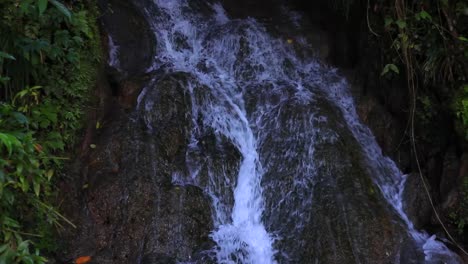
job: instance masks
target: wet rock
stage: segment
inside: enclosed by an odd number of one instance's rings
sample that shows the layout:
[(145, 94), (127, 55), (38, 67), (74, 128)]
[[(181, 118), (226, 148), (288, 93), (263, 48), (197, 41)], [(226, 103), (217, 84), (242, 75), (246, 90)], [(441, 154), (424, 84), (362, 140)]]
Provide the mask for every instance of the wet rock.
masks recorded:
[[(409, 175), (408, 174), (404, 189), (403, 198), (403, 208), (409, 218), (414, 224), (417, 229), (422, 229), (426, 226), (431, 222), (432, 209), (427, 193), (425, 189), (421, 178), (418, 173), (413, 173)], [(426, 180), (426, 186), (428, 187), (430, 193), (430, 185)]]
[(159, 257), (158, 263), (170, 263), (193, 260), (205, 256), (202, 252), (209, 251), (213, 246), (209, 234), (213, 227), (210, 198), (198, 187), (189, 185), (179, 186), (172, 184), (172, 175), (181, 170), (180, 166), (185, 157), (185, 149), (188, 139), (190, 103), (184, 100), (184, 87), (179, 83), (179, 79), (168, 76), (152, 86), (149, 94), (156, 93), (157, 103), (147, 109), (151, 114), (146, 121), (151, 121), (152, 129), (148, 129), (147, 122), (133, 118), (135, 113), (127, 115), (123, 113), (103, 128), (98, 138), (94, 139), (95, 147), (85, 161), (77, 162), (76, 169), (82, 174), (71, 176), (82, 180), (75, 183), (75, 188), (68, 196), (74, 206), (65, 210), (68, 216), (79, 226), (79, 230), (70, 230), (64, 234), (64, 240), (69, 242), (61, 259), (70, 259), (82, 255), (90, 255), (96, 263), (137, 263), (144, 260), (152, 262), (155, 255)]
[(183, 152), (188, 143), (191, 126), (191, 103), (188, 91), (185, 86), (191, 75), (181, 73), (167, 74), (161, 78), (156, 80), (154, 84), (150, 85), (144, 93), (139, 112), (143, 118), (146, 127), (153, 133), (155, 137), (160, 138), (161, 142), (166, 142), (161, 146), (167, 156), (173, 161), (177, 154)]
[[(420, 263), (422, 255), (417, 252), (414, 242), (406, 232), (403, 223), (390, 207), (378, 188), (373, 182), (371, 174), (358, 144), (344, 125), (339, 112), (323, 99), (317, 101), (311, 109), (309, 105), (301, 105), (292, 101), (287, 103), (282, 108), (278, 126), (284, 128), (276, 134), (274, 132), (264, 145), (266, 154), (270, 145), (285, 151), (264, 157), (273, 165), (266, 167), (263, 182), (265, 199), (270, 212), (264, 212), (269, 231), (279, 236), (274, 246), (283, 250), (276, 255), (280, 263), (399, 263)], [(327, 122), (319, 119), (313, 121), (317, 130), (315, 133), (296, 135), (294, 141), (290, 142), (285, 135), (295, 135), (289, 128), (296, 128), (295, 123), (301, 124), (317, 113), (327, 116)], [(295, 154), (290, 157), (286, 155), (288, 151)], [(313, 151), (309, 149), (310, 144), (315, 146)], [(302, 168), (295, 172), (296, 167)], [(278, 192), (286, 195), (279, 196)]]
[(279, 16), (280, 12), (280, 0), (259, 0), (255, 1), (243, 0), (222, 0), (221, 2), (229, 15), (235, 18), (240, 18), (255, 17), (258, 19), (271, 19)]
[[(154, 56), (155, 39), (150, 26), (146, 20), (144, 12), (138, 4), (138, 1), (112, 0), (100, 0), (99, 4), (102, 14), (101, 21), (107, 35), (107, 41), (109, 46), (113, 45), (115, 49), (115, 63), (112, 67), (114, 68), (114, 77), (117, 79), (122, 79), (128, 76), (135, 76), (143, 74), (150, 65)], [(109, 50), (113, 47), (108, 47)]]
[(117, 89), (118, 89), (117, 93), (118, 101), (121, 107), (125, 109), (131, 109), (135, 107), (136, 106), (137, 98), (141, 91), (143, 87), (142, 86), (142, 80), (136, 79), (126, 79), (121, 81), (118, 85)]
[[(400, 169), (405, 172), (410, 171), (411, 163), (410, 154), (408, 150), (404, 148), (401, 148), (401, 144), (405, 137), (404, 130), (401, 123), (396, 116), (392, 115), (390, 111), (373, 96), (358, 96), (357, 112), (361, 120), (371, 128), (376, 139), (383, 151), (383, 152), (392, 157), (393, 160), (399, 164)], [(354, 88), (361, 89), (358, 86)]]
[(446, 197), (450, 191), (458, 186), (457, 180), (459, 176), (460, 166), (460, 161), (456, 154), (455, 148), (450, 148), (446, 153), (444, 157), (443, 164), (443, 169), (440, 184), (440, 193), (441, 197)]
[(210, 211), (210, 205), (207, 203), (208, 199), (198, 187), (190, 186), (176, 186), (166, 195), (161, 197), (161, 202), (172, 204), (170, 207), (165, 206), (153, 220), (156, 228), (148, 232), (145, 248), (145, 252), (149, 252), (153, 255), (166, 255), (177, 261), (192, 261), (204, 254), (201, 252), (211, 249), (214, 245), (208, 235), (213, 227)]
[(167, 255), (161, 254), (146, 254), (141, 261), (141, 264), (175, 264), (176, 262), (173, 257)]
[[(192, 116), (192, 104), (187, 87), (192, 78), (187, 73), (173, 73), (160, 76), (150, 83), (145, 83), (142, 77), (153, 56), (154, 39), (142, 12), (145, 0), (126, 1), (118, 0), (102, 0), (104, 15), (103, 22), (120, 51), (117, 55), (118, 62), (110, 73), (118, 87), (116, 94), (121, 107), (130, 110), (130, 114), (120, 113), (102, 132), (94, 142), (97, 146), (86, 160), (76, 166), (81, 175), (73, 175), (81, 180), (70, 193), (70, 201), (67, 213), (79, 227), (78, 231), (69, 232), (64, 240), (70, 241), (63, 259), (92, 254), (94, 263), (172, 263), (183, 262), (214, 263), (211, 249), (215, 246), (208, 235), (213, 226), (211, 202), (205, 193), (209, 180), (222, 187), (216, 195), (224, 198), (227, 208), (233, 204), (232, 192), (240, 158), (240, 154), (230, 141), (201, 125), (197, 116)], [(422, 259), (406, 229), (374, 184), (358, 145), (337, 112), (321, 97), (317, 105), (301, 105), (298, 101), (283, 102), (280, 124), (269, 123), (264, 126), (282, 127), (260, 144), (260, 151), (272, 153), (266, 149), (275, 145), (281, 153), (277, 155), (261, 155), (271, 166), (266, 168), (263, 182), (266, 207), (273, 210), (265, 212), (264, 219), (271, 234), (279, 235), (274, 247), (282, 250), (276, 255), (280, 263), (421, 263)], [(377, 127), (379, 141), (388, 149), (396, 144), (398, 137), (391, 112), (379, 110), (380, 103), (371, 102), (361, 116)], [(267, 2), (228, 1), (228, 13), (236, 17), (246, 17), (244, 10), (255, 9), (259, 18), (274, 14)], [(348, 36), (341, 30), (339, 35), (317, 40), (317, 46), (327, 46), (329, 41), (339, 42), (331, 50), (323, 48), (325, 56), (347, 58), (352, 49), (348, 47)], [(297, 134), (287, 130), (304, 122), (313, 122), (320, 129)], [(206, 3), (190, 1), (191, 8), (212, 12)], [(316, 108), (330, 117), (330, 122), (313, 119)], [(199, 164), (197, 179), (190, 182), (191, 164)], [(136, 96), (145, 87), (137, 110), (133, 112)], [(314, 161), (317, 167), (301, 169), (302, 164)], [(195, 94), (195, 100), (206, 100), (211, 95)], [(318, 142), (315, 150), (309, 151), (310, 139)], [(195, 135), (190, 134), (195, 122), (199, 122)], [(291, 141), (286, 140), (286, 136), (291, 134), (298, 137)], [(256, 108), (256, 102), (248, 102), (247, 108)], [(181, 181), (175, 181), (173, 176), (181, 174)], [(353, 64), (346, 59), (342, 59), (344, 64)], [(278, 193), (286, 193), (286, 197), (280, 197)], [(423, 218), (415, 212), (414, 218)], [(213, 178), (209, 175), (227, 176)]]
[[(140, 259), (143, 255), (153, 253), (168, 254), (178, 261), (188, 260), (199, 251), (211, 249), (209, 233), (212, 228), (210, 203), (210, 199), (197, 186), (176, 187), (171, 185), (171, 175), (174, 170), (167, 160), (162, 160), (163, 155), (157, 151), (153, 144), (147, 145), (151, 140), (145, 137), (144, 141), (136, 138), (134, 132), (131, 140), (120, 138), (122, 135), (115, 137), (106, 144), (102, 142), (102, 154), (104, 161), (99, 165), (95, 165), (87, 171), (89, 181), (87, 189), (82, 191), (84, 199), (78, 221), (80, 229), (76, 238), (72, 239), (69, 256), (75, 256), (79, 254), (91, 255), (99, 263), (126, 263)], [(113, 172), (115, 151), (122, 151), (122, 159), (119, 163), (120, 169), (117, 173)], [(123, 151), (118, 148), (114, 148), (116, 137), (120, 140)]]

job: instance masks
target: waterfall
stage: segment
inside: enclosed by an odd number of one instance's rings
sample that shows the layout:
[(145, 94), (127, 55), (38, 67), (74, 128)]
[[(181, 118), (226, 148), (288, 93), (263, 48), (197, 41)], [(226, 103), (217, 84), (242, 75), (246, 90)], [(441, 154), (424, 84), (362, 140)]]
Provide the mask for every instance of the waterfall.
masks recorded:
[[(313, 188), (317, 185), (318, 169), (326, 166), (317, 156), (315, 148), (321, 144), (336, 144), (340, 135), (327, 126), (328, 118), (318, 105), (331, 101), (341, 112), (348, 128), (361, 147), (369, 166), (370, 174), (384, 197), (403, 221), (412, 237), (425, 253), (426, 261), (430, 263), (443, 259), (449, 263), (457, 263), (456, 257), (446, 247), (424, 232), (417, 231), (402, 209), (402, 190), (405, 178), (390, 159), (383, 156), (369, 129), (359, 122), (346, 82), (333, 69), (322, 64), (314, 58), (298, 56), (294, 46), (288, 38), (271, 36), (265, 27), (254, 19), (229, 19), (221, 5), (210, 1), (164, 0), (155, 0), (156, 11), (145, 10), (157, 38), (156, 55), (152, 69), (163, 69), (167, 73), (185, 72), (190, 75), (186, 84), (191, 100), (192, 127), (189, 149), (186, 154), (188, 174), (174, 173), (173, 182), (177, 184), (195, 184), (201, 186), (213, 201), (213, 217), (215, 227), (210, 236), (216, 244), (213, 250), (217, 263), (228, 263), (263, 264), (288, 262), (289, 255), (276, 245), (288, 235), (294, 240), (294, 235), (302, 232), (311, 216), (311, 208), (314, 202)], [(218, 141), (228, 140), (241, 155), (236, 178), (232, 180), (227, 173), (209, 169), (209, 181), (203, 184), (199, 176), (201, 170), (200, 155), (201, 133), (207, 130), (213, 131)], [(138, 100), (139, 107), (152, 111), (152, 100), (141, 100), (147, 93), (145, 88)], [(268, 184), (276, 179), (264, 177), (273, 173), (282, 174), (289, 184)], [(277, 226), (282, 223), (297, 230), (290, 234)], [(288, 219), (281, 219), (276, 212), (289, 209)], [(277, 202), (272, 202), (271, 195), (281, 195)], [(118, 51), (109, 37), (113, 54)], [(118, 65), (118, 61), (111, 59), (111, 63)]]

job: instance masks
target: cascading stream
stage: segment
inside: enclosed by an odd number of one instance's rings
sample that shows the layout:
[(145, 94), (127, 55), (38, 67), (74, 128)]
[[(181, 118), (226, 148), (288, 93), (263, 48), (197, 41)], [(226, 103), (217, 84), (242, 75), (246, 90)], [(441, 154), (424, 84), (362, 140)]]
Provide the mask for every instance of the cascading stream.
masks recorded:
[[(238, 49), (236, 45), (238, 36), (217, 40), (223, 43), (201, 43), (207, 40), (210, 31), (205, 27), (199, 28), (201, 23), (195, 14), (185, 14), (183, 9), (188, 8), (188, 1), (158, 1), (157, 4), (164, 18), (155, 25), (157, 38), (164, 41), (158, 48), (161, 59), (159, 63), (171, 65), (172, 70), (189, 72), (196, 75), (198, 84), (203, 86), (192, 85), (192, 99), (194, 104), (193, 115), (196, 116), (203, 115), (203, 125), (213, 128), (215, 132), (228, 138), (238, 149), (242, 156), (236, 186), (234, 190), (234, 205), (230, 216), (226, 215), (225, 207), (215, 206), (218, 221), (217, 228), (211, 236), (218, 246), (216, 257), (219, 263), (274, 263), (272, 241), (261, 220), (263, 208), (262, 193), (260, 182), (262, 174), (256, 149), (256, 141), (247, 117), (241, 92), (233, 74), (235, 56), (223, 61), (216, 59), (226, 57), (215, 53), (223, 53), (226, 48)], [(219, 25), (229, 22), (219, 4), (212, 7), (217, 11), (214, 22)], [(211, 95), (201, 101), (196, 99), (195, 93), (205, 92)], [(199, 65), (204, 62), (209, 71), (199, 70)], [(223, 197), (212, 197), (220, 201)], [(203, 91), (197, 91), (201, 89), (210, 89)], [(206, 46), (213, 48), (207, 49)]]
[[(399, 214), (412, 237), (423, 248), (428, 264), (443, 259), (449, 263), (457, 263), (456, 259), (446, 247), (426, 234), (417, 231), (402, 209), (401, 189), (404, 184), (404, 177), (392, 161), (383, 156), (369, 129), (359, 122), (351, 96), (347, 93), (347, 85), (335, 72), (313, 59), (301, 59), (287, 40), (272, 37), (263, 26), (253, 19), (232, 20), (227, 17), (221, 5), (199, 1), (177, 0), (155, 0), (158, 13), (147, 13), (158, 41), (156, 49), (157, 56), (152, 69), (163, 69), (167, 72), (189, 72), (191, 76), (187, 82), (192, 105), (193, 129), (187, 157), (190, 174), (186, 180), (195, 184), (200, 170), (193, 153), (197, 152), (198, 134), (202, 130), (209, 128), (213, 130), (217, 137), (226, 139), (237, 148), (241, 156), (237, 177), (233, 183), (226, 174), (221, 175), (209, 170), (210, 183), (203, 187), (213, 200), (215, 227), (210, 237), (216, 242), (215, 257), (218, 263), (247, 263), (262, 264), (277, 263), (277, 256), (284, 253), (274, 245), (286, 234), (272, 229), (265, 219), (274, 219), (275, 208), (288, 207), (288, 199), (297, 196), (304, 201), (285, 221), (298, 229), (303, 228), (307, 209), (312, 205), (312, 190), (318, 165), (315, 155), (316, 137), (323, 141), (335, 142), (336, 136), (334, 132), (318, 128), (318, 124), (327, 122), (327, 118), (313, 108), (320, 94), (325, 94), (341, 110), (347, 125), (363, 149), (376, 183), (387, 201)], [(272, 170), (293, 176), (293, 190), (284, 194), (279, 204), (268, 205), (264, 195), (263, 176)], [(286, 162), (295, 162), (295, 168), (278, 168), (270, 165), (269, 159), (277, 159), (274, 153), (267, 153), (268, 145), (276, 138), (284, 139), (276, 151), (285, 153), (281, 157)], [(291, 120), (282, 120), (280, 115), (292, 105), (298, 108)], [(233, 189), (233, 205), (228, 202), (230, 195), (220, 189), (223, 184)], [(151, 100), (147, 100), (141, 108), (152, 109)], [(184, 181), (184, 176), (176, 174), (174, 181)], [(294, 177), (301, 173), (309, 176), (304, 178)], [(192, 5), (199, 5), (198, 13)], [(114, 64), (119, 64), (117, 60), (110, 60)], [(138, 102), (145, 95), (144, 90)], [(110, 37), (111, 46), (116, 50)]]

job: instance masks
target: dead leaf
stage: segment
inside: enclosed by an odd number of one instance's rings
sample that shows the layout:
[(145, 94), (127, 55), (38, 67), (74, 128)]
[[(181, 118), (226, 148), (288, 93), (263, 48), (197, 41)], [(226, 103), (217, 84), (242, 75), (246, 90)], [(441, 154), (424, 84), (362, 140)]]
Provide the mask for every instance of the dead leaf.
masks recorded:
[(91, 257), (89, 256), (82, 256), (80, 257), (75, 260), (75, 264), (83, 264), (87, 263), (91, 261)]
[(35, 145), (34, 143), (34, 147), (36, 151), (41, 153), (43, 149), (43, 148), (40, 144), (36, 143)]

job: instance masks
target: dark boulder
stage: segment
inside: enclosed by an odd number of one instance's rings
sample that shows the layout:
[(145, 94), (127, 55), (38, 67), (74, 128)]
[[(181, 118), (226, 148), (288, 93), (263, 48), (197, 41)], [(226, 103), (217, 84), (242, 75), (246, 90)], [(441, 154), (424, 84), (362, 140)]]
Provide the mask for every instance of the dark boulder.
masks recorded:
[(144, 9), (138, 5), (139, 1), (111, 0), (99, 0), (99, 4), (102, 14), (101, 21), (102, 27), (107, 36), (107, 42), (109, 46), (113, 45), (116, 50), (115, 57), (117, 65), (113, 65), (115, 72), (115, 78), (122, 79), (129, 76), (133, 77), (143, 74), (151, 64), (155, 54), (154, 49), (156, 40), (150, 26), (145, 17)]
[[(282, 105), (278, 126), (284, 128), (271, 134), (260, 146), (265, 153), (271, 152), (271, 145), (283, 151), (266, 157), (270, 165), (266, 167), (263, 182), (267, 210), (265, 216), (269, 231), (278, 235), (275, 247), (283, 250), (276, 256), (281, 263), (420, 263), (423, 257), (416, 247), (414, 242), (407, 232), (404, 224), (383, 197), (379, 189), (372, 180), (373, 176), (362, 153), (361, 148), (345, 125), (340, 113), (326, 99), (322, 98), (315, 102), (314, 107), (299, 104), (293, 100)], [(327, 116), (327, 121), (313, 120), (316, 130), (298, 134), (288, 130), (310, 120), (316, 114)], [(288, 140), (288, 135), (294, 135), (294, 141)], [(289, 157), (288, 153), (295, 153)]]
[[(416, 229), (422, 229), (426, 226), (431, 223), (431, 217), (433, 210), (426, 190), (422, 181), (422, 179), (418, 173), (413, 173), (408, 175), (406, 181), (403, 194), (403, 208), (409, 218), (413, 223)], [(426, 179), (425, 182), (426, 186), (430, 193), (430, 186)]]

